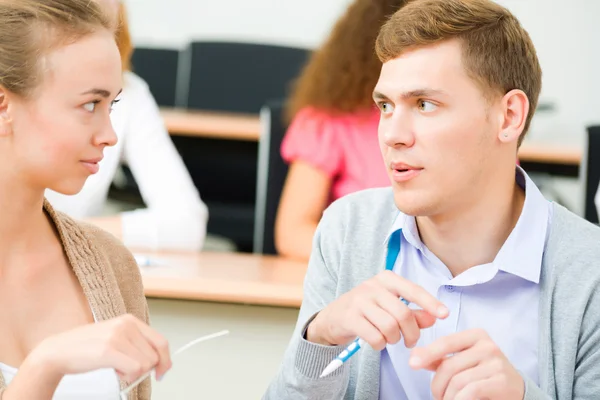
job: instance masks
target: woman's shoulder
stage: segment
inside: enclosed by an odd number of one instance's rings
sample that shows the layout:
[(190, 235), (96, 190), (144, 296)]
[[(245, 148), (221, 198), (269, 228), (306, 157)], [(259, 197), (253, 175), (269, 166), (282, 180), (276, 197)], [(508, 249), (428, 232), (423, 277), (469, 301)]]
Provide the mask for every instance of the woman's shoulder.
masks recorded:
[[(131, 253), (123, 243), (116, 237), (112, 234), (92, 224), (81, 221), (73, 221), (77, 225), (83, 234), (95, 248), (98, 251), (104, 255), (107, 256), (113, 269), (118, 269), (122, 266), (129, 266), (135, 263), (135, 259)], [(62, 218), (70, 218), (63, 214)]]
[(110, 233), (101, 229), (96, 226), (85, 222), (75, 221), (82, 235), (88, 242), (89, 249), (99, 257), (101, 261), (106, 267), (108, 273), (112, 272), (118, 287), (125, 306), (126, 312), (134, 315), (142, 320), (147, 321), (148, 317), (147, 305), (144, 294), (142, 278), (139, 267), (133, 255), (125, 245), (116, 237)]
[(350, 130), (357, 128), (362, 131), (365, 126), (372, 125), (376, 127), (378, 123), (379, 117), (378, 111), (369, 109), (352, 112), (338, 112), (319, 108), (311, 106), (307, 106), (298, 111), (291, 121), (290, 127), (304, 128), (308, 126), (322, 130), (333, 132), (341, 132), (345, 134)]
[(84, 222), (76, 221), (84, 237), (86, 237), (90, 245), (106, 262), (107, 266), (113, 273), (122, 292), (138, 291), (137, 289), (142, 287), (140, 270), (135, 258), (128, 248), (116, 237), (110, 233), (94, 225)]
[(117, 285), (124, 302), (127, 312), (135, 315), (140, 318), (145, 319), (146, 307), (140, 270), (133, 255), (121, 241), (113, 235), (89, 223), (78, 221), (63, 213), (53, 210), (50, 205), (46, 203), (45, 208), (53, 220), (58, 231), (64, 248), (72, 263), (76, 262), (73, 268), (80, 269), (84, 266), (95, 274), (114, 276)]

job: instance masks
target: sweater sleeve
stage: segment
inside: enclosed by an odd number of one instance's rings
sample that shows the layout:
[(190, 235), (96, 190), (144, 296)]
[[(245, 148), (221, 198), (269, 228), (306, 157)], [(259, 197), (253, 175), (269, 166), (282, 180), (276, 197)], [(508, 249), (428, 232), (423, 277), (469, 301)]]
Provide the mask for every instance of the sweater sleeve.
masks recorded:
[(300, 311), (296, 328), (291, 341), (285, 353), (283, 362), (279, 372), (268, 388), (263, 399), (268, 400), (291, 399), (296, 400), (307, 399), (340, 399), (344, 397), (349, 383), (351, 361), (345, 364), (326, 378), (320, 379), (320, 375), (327, 365), (343, 351), (343, 346), (331, 347), (311, 343), (304, 339), (304, 331), (314, 316), (336, 298), (337, 293), (337, 272), (336, 261), (326, 256), (322, 249), (330, 246), (338, 248), (339, 244), (331, 241), (341, 236), (332, 234), (336, 229), (340, 229), (332, 215), (332, 209), (327, 209), (316, 231), (313, 243), (313, 248), (305, 280), (303, 301)]
[[(108, 262), (113, 272), (120, 291), (125, 307), (125, 312), (149, 324), (149, 314), (148, 305), (144, 293), (142, 279), (138, 264), (133, 256), (127, 248), (114, 236), (94, 226), (86, 224), (79, 224), (86, 229), (86, 233), (102, 253), (108, 257)], [(151, 380), (148, 378), (142, 382), (130, 393), (130, 400), (147, 400), (151, 399)]]
[(141, 247), (156, 249), (179, 250), (200, 250), (204, 242), (208, 217), (207, 207), (201, 200), (198, 192), (164, 125), (159, 109), (146, 84), (138, 77), (133, 77), (131, 85), (123, 95), (129, 96), (128, 102), (133, 103), (126, 124), (127, 131), (124, 137), (124, 158), (133, 174), (147, 208), (128, 212), (122, 214), (124, 243), (130, 248)]

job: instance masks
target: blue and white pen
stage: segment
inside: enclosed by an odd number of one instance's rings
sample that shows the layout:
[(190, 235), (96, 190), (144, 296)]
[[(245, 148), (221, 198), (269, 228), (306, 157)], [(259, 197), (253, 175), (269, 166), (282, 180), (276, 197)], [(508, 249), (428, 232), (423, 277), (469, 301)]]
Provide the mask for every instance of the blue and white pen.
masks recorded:
[[(354, 355), (360, 348), (364, 346), (366, 342), (362, 338), (357, 338), (335, 359), (325, 368), (320, 376), (322, 378), (327, 376), (332, 373), (340, 367)], [(410, 302), (403, 298), (400, 298), (401, 301), (408, 306)]]

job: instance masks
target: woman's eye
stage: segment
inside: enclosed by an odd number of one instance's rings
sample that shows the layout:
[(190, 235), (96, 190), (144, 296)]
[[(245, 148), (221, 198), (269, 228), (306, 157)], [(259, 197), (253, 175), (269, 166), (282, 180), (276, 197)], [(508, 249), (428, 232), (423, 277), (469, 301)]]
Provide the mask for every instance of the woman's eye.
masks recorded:
[(94, 112), (97, 102), (91, 102), (84, 104), (83, 108), (84, 107), (88, 112)]

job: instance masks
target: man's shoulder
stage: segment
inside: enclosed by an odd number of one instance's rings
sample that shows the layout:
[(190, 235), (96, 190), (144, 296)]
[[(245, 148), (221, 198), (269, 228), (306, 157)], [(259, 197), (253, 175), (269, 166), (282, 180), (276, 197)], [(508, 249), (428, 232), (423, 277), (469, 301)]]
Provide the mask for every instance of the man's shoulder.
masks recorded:
[(545, 257), (555, 276), (559, 277), (564, 274), (582, 280), (600, 280), (600, 227), (589, 222), (557, 204), (553, 204), (553, 214)]
[(393, 192), (391, 187), (386, 187), (382, 188), (376, 188), (363, 190), (349, 194), (333, 202), (327, 209), (324, 214), (328, 219), (339, 219), (347, 221), (369, 220), (376, 224), (379, 219), (387, 220), (390, 215), (395, 216), (399, 211), (394, 202)]
[(359, 253), (377, 253), (384, 241), (399, 211), (394, 202), (393, 192), (391, 188), (376, 188), (356, 192), (345, 196), (332, 203), (324, 213), (318, 229), (322, 250), (332, 251), (336, 253), (342, 252), (348, 255), (355, 255)]

